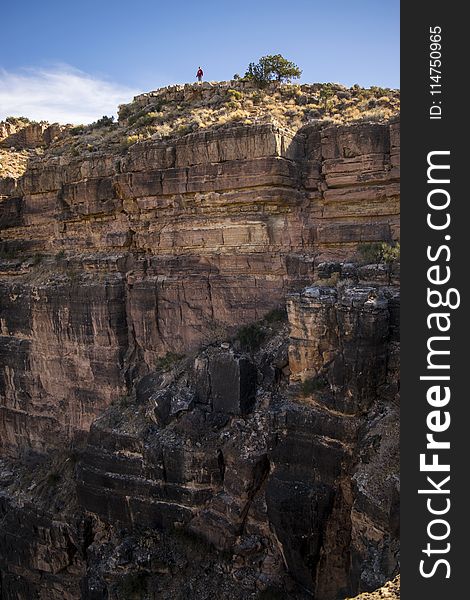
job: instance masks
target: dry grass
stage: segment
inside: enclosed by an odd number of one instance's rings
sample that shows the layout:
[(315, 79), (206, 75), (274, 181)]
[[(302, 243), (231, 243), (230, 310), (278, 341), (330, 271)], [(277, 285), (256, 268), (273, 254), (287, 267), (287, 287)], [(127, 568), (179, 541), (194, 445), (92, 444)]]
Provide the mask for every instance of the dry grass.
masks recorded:
[[(251, 122), (274, 121), (285, 127), (296, 129), (313, 120), (327, 119), (342, 123), (361, 121), (386, 121), (399, 112), (399, 92), (395, 90), (384, 90), (380, 88), (363, 89), (357, 86), (349, 89), (342, 86), (331, 86), (333, 94), (324, 101), (321, 86), (314, 92), (307, 93), (301, 85), (285, 85), (265, 90), (236, 90), (229, 87), (214, 91), (214, 98), (206, 102), (199, 100), (176, 103), (168, 102), (159, 105), (160, 111), (149, 134), (160, 133), (165, 135), (177, 133), (182, 124), (187, 125), (191, 131), (234, 122)], [(128, 116), (123, 123), (138, 128), (145, 116), (141, 114), (146, 108), (141, 108), (136, 113), (140, 115), (138, 120), (133, 119), (135, 112), (140, 106), (138, 100), (135, 105), (131, 104), (126, 106)], [(155, 115), (151, 102), (147, 108), (147, 115)], [(167, 126), (164, 133), (161, 128)]]
[(332, 123), (349, 123), (365, 121), (385, 122), (398, 113), (400, 104), (399, 91), (379, 88), (366, 89), (355, 86), (348, 88), (335, 84), (320, 84), (304, 85), (288, 84), (260, 90), (253, 88), (234, 89), (237, 83), (215, 85), (204, 95), (197, 86), (187, 86), (188, 94), (177, 96), (165, 88), (145, 97), (138, 97), (131, 103), (120, 107), (120, 123), (97, 129), (90, 126), (75, 128), (54, 143), (49, 152), (56, 155), (65, 154), (79, 155), (99, 151), (124, 151), (132, 145), (147, 139), (178, 137), (203, 129), (236, 123), (255, 124), (270, 122), (294, 130), (301, 128), (305, 124), (317, 121), (328, 121)]
[(36, 156), (37, 151), (26, 150), (0, 149), (0, 178), (12, 177), (17, 178), (21, 176), (25, 171), (29, 160), (32, 156)]

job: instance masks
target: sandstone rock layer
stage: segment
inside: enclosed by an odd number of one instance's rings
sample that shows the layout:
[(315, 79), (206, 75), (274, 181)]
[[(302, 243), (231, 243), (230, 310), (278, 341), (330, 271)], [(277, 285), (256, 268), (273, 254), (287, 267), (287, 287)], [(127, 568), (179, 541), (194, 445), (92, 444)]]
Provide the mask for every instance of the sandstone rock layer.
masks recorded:
[(141, 372), (155, 367), (159, 358), (167, 352), (186, 352), (244, 323), (253, 322), (283, 303), (287, 293), (308, 284), (315, 275), (314, 261), (353, 257), (358, 243), (396, 240), (399, 235), (397, 166), (398, 146), (397, 123), (337, 127), (309, 126), (294, 134), (271, 125), (234, 127), (188, 135), (176, 141), (135, 144), (127, 154), (39, 160), (18, 180), (5, 179), (0, 182), (3, 254), (8, 255), (32, 254), (31, 263), (3, 261), (0, 282), (2, 289), (1, 331), (8, 357), (1, 375), (3, 446), (38, 445), (44, 440), (88, 429), (92, 419), (116, 396), (123, 394), (136, 369)]
[[(33, 598), (99, 599), (228, 597), (234, 600), (281, 592), (286, 597), (331, 600), (378, 587), (398, 569), (398, 291), (396, 265), (356, 266), (359, 245), (399, 240), (398, 122), (342, 126), (314, 124), (293, 132), (268, 124), (211, 129), (179, 138), (138, 143), (126, 151), (59, 157), (49, 153), (31, 162), (23, 177), (0, 179), (0, 447), (3, 458), (0, 500), (0, 594), (7, 600)], [(194, 554), (210, 580), (205, 589), (185, 549), (196, 543)], [(288, 323), (281, 315), (287, 302)]]

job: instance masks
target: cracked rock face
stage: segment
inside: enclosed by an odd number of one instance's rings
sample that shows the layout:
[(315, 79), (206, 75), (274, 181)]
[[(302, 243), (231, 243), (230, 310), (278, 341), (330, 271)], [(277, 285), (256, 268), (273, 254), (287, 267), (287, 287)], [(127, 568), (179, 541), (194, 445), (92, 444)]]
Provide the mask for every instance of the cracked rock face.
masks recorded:
[(3, 254), (20, 257), (23, 252), (35, 253), (30, 261), (0, 260), (1, 333), (5, 342), (5, 369), (0, 373), (2, 445), (9, 453), (24, 445), (43, 450), (54, 442), (88, 430), (92, 420), (138, 376), (154, 369), (165, 352), (184, 353), (257, 319), (283, 303), (287, 294), (312, 282), (315, 260), (353, 256), (358, 244), (397, 239), (399, 234), (397, 162), (398, 150), (398, 123), (327, 127), (307, 126), (295, 134), (270, 125), (240, 126), (188, 135), (178, 140), (150, 142), (133, 146), (127, 154), (83, 157), (46, 157), (32, 165), (19, 180), (0, 179)]
[[(375, 588), (396, 571), (398, 546), (398, 437), (396, 313), (388, 304), (397, 301), (397, 289), (360, 284), (350, 287), (340, 289), (316, 287), (289, 298), (297, 307), (289, 324), (265, 325), (265, 340), (258, 350), (246, 353), (237, 342), (212, 345), (195, 356), (177, 360), (170, 370), (153, 372), (141, 378), (135, 394), (116, 403), (92, 424), (86, 443), (77, 453), (69, 484), (76, 492), (77, 516), (65, 520), (44, 506), (41, 517), (34, 512), (34, 498), (21, 506), (11, 488), (11, 475), (6, 477), (4, 495), (4, 548), (0, 547), (5, 573), (16, 572), (11, 558), (23, 552), (21, 575), (5, 580), (9, 598), (21, 588), (39, 590), (53, 584), (49, 576), (35, 584), (37, 572), (63, 571), (86, 590), (81, 597), (119, 598), (120, 567), (103, 563), (101, 545), (129, 545), (129, 577), (140, 571), (133, 556), (152, 532), (182, 536), (212, 549), (210, 569), (225, 568), (230, 582), (237, 581), (237, 594), (255, 594), (264, 588), (286, 590), (292, 599), (311, 594), (320, 600), (331, 600), (359, 590)], [(355, 335), (365, 347), (345, 364), (349, 330), (332, 341), (327, 365), (321, 372), (321, 385), (310, 388), (290, 381), (281, 368), (297, 339), (287, 336), (298, 327), (310, 328), (309, 339), (313, 342), (318, 321), (331, 319), (331, 310), (343, 316), (345, 304), (348, 308), (346, 323), (355, 323)], [(38, 529), (40, 518), (48, 530), (44, 551), (51, 545), (50, 560), (58, 562), (46, 567), (28, 552), (28, 531)], [(163, 554), (163, 572), (180, 578), (170, 557), (154, 539), (145, 562), (145, 587), (156, 573), (147, 565), (158, 548)], [(23, 521), (20, 538), (9, 537), (9, 529), (17, 527), (15, 518)], [(65, 595), (66, 581), (58, 575), (60, 593)], [(373, 289), (375, 309), (366, 304)], [(61, 485), (48, 475), (47, 486)], [(297, 377), (293, 360), (290, 377)], [(322, 310), (322, 297), (329, 310)]]
[(189, 135), (179, 139), (136, 144), (127, 153), (77, 157), (46, 157), (32, 164), (21, 179), (0, 179), (0, 399), (0, 595), (7, 600), (33, 598), (99, 599), (223, 597), (244, 600), (269, 594), (301, 599), (333, 600), (379, 587), (398, 570), (398, 290), (396, 265), (357, 265), (357, 244), (398, 240), (398, 123), (345, 126), (307, 126), (295, 134), (270, 125), (228, 127)]

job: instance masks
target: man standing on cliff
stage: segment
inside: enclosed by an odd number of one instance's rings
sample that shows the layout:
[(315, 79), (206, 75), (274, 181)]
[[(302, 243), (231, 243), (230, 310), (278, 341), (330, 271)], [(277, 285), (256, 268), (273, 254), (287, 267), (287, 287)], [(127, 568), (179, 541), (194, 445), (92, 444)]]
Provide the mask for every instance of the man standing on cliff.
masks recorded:
[(201, 67), (199, 66), (198, 70), (196, 74), (197, 80), (198, 78), (198, 82), (201, 82), (203, 77), (203, 71)]

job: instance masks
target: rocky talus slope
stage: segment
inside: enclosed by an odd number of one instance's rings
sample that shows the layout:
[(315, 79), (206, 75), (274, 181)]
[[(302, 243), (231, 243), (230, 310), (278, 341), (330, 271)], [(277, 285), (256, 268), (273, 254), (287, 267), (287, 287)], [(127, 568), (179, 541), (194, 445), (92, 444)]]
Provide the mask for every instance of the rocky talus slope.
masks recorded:
[[(398, 262), (380, 262), (379, 243), (391, 248), (399, 239), (399, 120), (338, 124), (316, 119), (295, 129), (272, 122), (235, 122), (182, 134), (155, 134), (123, 144), (114, 141), (123, 129), (128, 137), (129, 119), (157, 98), (178, 104), (178, 89), (142, 96), (121, 110), (120, 124), (79, 132), (61, 128), (21, 137), (30, 153), (24, 174), (0, 178), (0, 597), (7, 600), (76, 599), (280, 598), (334, 600), (377, 588), (398, 572), (398, 482), (399, 304)], [(205, 95), (221, 97), (227, 90), (213, 85)], [(193, 102), (201, 102), (199, 87), (186, 86), (195, 90)], [(95, 140), (93, 149), (84, 149), (90, 136)]]

